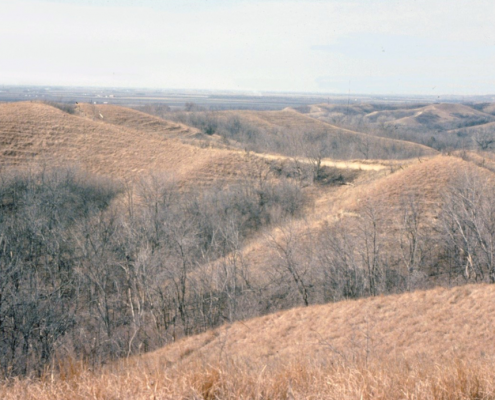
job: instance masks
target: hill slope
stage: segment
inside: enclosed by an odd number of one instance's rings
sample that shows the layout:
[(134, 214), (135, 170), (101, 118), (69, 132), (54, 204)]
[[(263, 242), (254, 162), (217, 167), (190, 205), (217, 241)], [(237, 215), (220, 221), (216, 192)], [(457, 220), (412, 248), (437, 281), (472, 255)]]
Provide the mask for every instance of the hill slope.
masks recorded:
[[(147, 114), (122, 112), (116, 107), (109, 108), (109, 119), (115, 123), (108, 123), (65, 113), (51, 106), (40, 103), (13, 103), (0, 105), (0, 166), (16, 165), (21, 166), (33, 163), (52, 167), (72, 164), (95, 173), (121, 179), (135, 178), (151, 172), (159, 173), (163, 172), (172, 174), (180, 182), (195, 184), (236, 176), (244, 167), (247, 159), (242, 153), (218, 149), (204, 149), (183, 143), (178, 139), (166, 138), (161, 128), (170, 126), (168, 122), (147, 118)], [(182, 133), (193, 133), (194, 129), (185, 128), (180, 125), (172, 125), (180, 127)], [(129, 122), (133, 116), (140, 117), (136, 120)]]
[(423, 126), (431, 126), (440, 127), (444, 129), (451, 129), (468, 125), (475, 124), (473, 125), (483, 124), (487, 122), (493, 121), (493, 116), (476, 110), (468, 106), (460, 104), (434, 104), (415, 110), (413, 115), (397, 119), (390, 123), (410, 126), (414, 127)]
[(128, 128), (137, 129), (143, 132), (157, 134), (161, 134), (167, 137), (174, 137), (178, 136), (183, 137), (192, 136), (200, 134), (199, 130), (179, 123), (169, 121), (138, 111), (132, 109), (119, 106), (109, 105), (94, 105), (86, 103), (80, 103), (76, 109), (78, 115), (94, 120)]
[(5, 399), (117, 398), (122, 399), (301, 399), (305, 398), (330, 399), (491, 399), (495, 398), (494, 371), (495, 346), (492, 333), (495, 328), (494, 287), (486, 285), (441, 289), (295, 309), (226, 326), (170, 345), (156, 352), (110, 365), (101, 371), (93, 372), (69, 363), (60, 377), (49, 375), (40, 382), (18, 381), (0, 386), (0, 395)]
[(221, 118), (236, 117), (247, 124), (251, 124), (266, 131), (268, 136), (278, 131), (287, 132), (296, 132), (300, 135), (305, 132), (315, 135), (327, 135), (329, 157), (342, 159), (357, 158), (388, 159), (403, 159), (438, 154), (435, 150), (426, 146), (410, 142), (374, 136), (339, 127), (312, 117), (311, 114), (307, 115), (297, 112), (291, 109), (287, 109), (280, 111), (228, 111), (216, 113)]
[(448, 355), (455, 349), (456, 355), (466, 357), (477, 356), (482, 352), (488, 357), (495, 357), (495, 343), (491, 332), (495, 329), (495, 305), (493, 301), (495, 285), (468, 285), (449, 289), (441, 288), (398, 295), (376, 297), (289, 310), (246, 321), (237, 322), (200, 335), (184, 339), (146, 356), (150, 359), (159, 358), (170, 363), (182, 361), (192, 362), (202, 359), (213, 360), (222, 352), (236, 358), (262, 363), (277, 359), (289, 359), (293, 357), (311, 358), (323, 354), (350, 354), (364, 351), (366, 335), (372, 336), (374, 352), (382, 357), (386, 355), (391, 357), (427, 354), (437, 357)]

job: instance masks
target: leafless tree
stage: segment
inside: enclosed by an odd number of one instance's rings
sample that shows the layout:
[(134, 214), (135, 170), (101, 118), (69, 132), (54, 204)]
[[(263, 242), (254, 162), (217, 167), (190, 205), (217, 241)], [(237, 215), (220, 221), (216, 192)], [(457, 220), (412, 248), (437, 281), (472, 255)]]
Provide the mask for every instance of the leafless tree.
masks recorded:
[(443, 215), (443, 222), (448, 254), (457, 272), (462, 273), (467, 280), (481, 281), (488, 279), (491, 283), (495, 282), (495, 199), (493, 195), (493, 184), (489, 179), (471, 171), (467, 170), (453, 183), (446, 197)]
[(488, 127), (481, 127), (477, 129), (475, 134), (474, 134), (473, 138), (478, 149), (485, 151), (492, 149), (495, 144), (495, 127), (490, 126)]

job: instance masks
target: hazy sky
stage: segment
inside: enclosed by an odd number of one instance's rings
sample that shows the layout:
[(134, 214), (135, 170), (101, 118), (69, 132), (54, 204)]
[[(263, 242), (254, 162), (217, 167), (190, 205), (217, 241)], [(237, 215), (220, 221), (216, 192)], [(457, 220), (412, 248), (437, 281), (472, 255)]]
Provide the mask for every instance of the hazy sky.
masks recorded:
[(307, 0), (303, 1), (247, 0), (0, 0), (0, 84), (13, 84), (141, 87), (183, 89), (209, 89), (346, 93), (419, 94), (495, 94), (495, 0)]

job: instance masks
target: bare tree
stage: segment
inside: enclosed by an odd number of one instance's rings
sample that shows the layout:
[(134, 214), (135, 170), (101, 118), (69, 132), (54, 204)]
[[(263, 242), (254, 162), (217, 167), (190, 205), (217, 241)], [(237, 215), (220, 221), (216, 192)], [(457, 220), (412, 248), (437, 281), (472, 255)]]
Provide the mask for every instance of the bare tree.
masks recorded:
[(381, 231), (381, 217), (377, 206), (371, 202), (367, 202), (363, 208), (359, 225), (360, 237), (362, 241), (362, 245), (358, 251), (362, 260), (363, 266), (367, 272), (368, 285), (369, 295), (376, 296), (380, 291), (380, 284), (383, 277), (383, 266)]
[(304, 257), (300, 257), (301, 244), (304, 242), (304, 234), (299, 227), (292, 223), (288, 223), (279, 228), (276, 233), (267, 234), (268, 244), (277, 254), (277, 260), (274, 265), (281, 273), (288, 276), (293, 282), (305, 306), (310, 305), (310, 290), (311, 286), (310, 271), (310, 265)]
[(473, 138), (478, 149), (485, 151), (492, 149), (495, 144), (495, 127), (490, 126), (488, 127), (481, 127), (477, 129), (475, 134), (474, 134)]
[(443, 215), (443, 222), (448, 254), (458, 272), (463, 274), (466, 280), (482, 281), (488, 278), (490, 282), (495, 283), (495, 199), (493, 195), (493, 183), (488, 179), (468, 170), (453, 184), (447, 195)]
[(415, 288), (416, 281), (421, 274), (421, 271), (424, 265), (427, 254), (427, 236), (425, 231), (426, 227), (426, 221), (424, 221), (424, 214), (421, 203), (414, 197), (408, 197), (403, 199), (401, 206), (401, 217), (397, 234), (397, 238), (400, 250), (400, 263), (405, 274), (407, 276), (406, 289), (411, 290)]

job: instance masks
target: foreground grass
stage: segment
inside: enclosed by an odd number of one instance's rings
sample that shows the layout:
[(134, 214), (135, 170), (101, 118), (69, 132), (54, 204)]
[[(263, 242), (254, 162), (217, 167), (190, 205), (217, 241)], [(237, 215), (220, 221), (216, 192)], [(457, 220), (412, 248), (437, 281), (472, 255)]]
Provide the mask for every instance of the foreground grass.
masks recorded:
[(469, 285), (448, 289), (442, 288), (390, 296), (384, 296), (288, 310), (258, 318), (225, 325), (214, 330), (180, 340), (154, 352), (121, 360), (94, 370), (79, 362), (63, 360), (38, 379), (18, 378), (0, 382), (0, 399), (55, 399), (139, 400), (150, 399), (381, 399), (408, 399), (412, 400), (433, 399), (495, 399), (495, 352), (493, 336), (495, 324), (495, 285)]
[(249, 365), (233, 358), (226, 359), (220, 364), (209, 365), (205, 361), (171, 366), (163, 365), (139, 358), (123, 361), (98, 372), (92, 372), (80, 365), (68, 364), (57, 376), (47, 373), (42, 379), (34, 381), (19, 379), (0, 385), (0, 398), (5, 399), (209, 399), (495, 399), (495, 362), (481, 359), (470, 361), (456, 359), (436, 361), (418, 355), (413, 358), (388, 361), (371, 360), (366, 366), (366, 360), (352, 361), (338, 361), (332, 358), (317, 360), (294, 360), (266, 365)]

